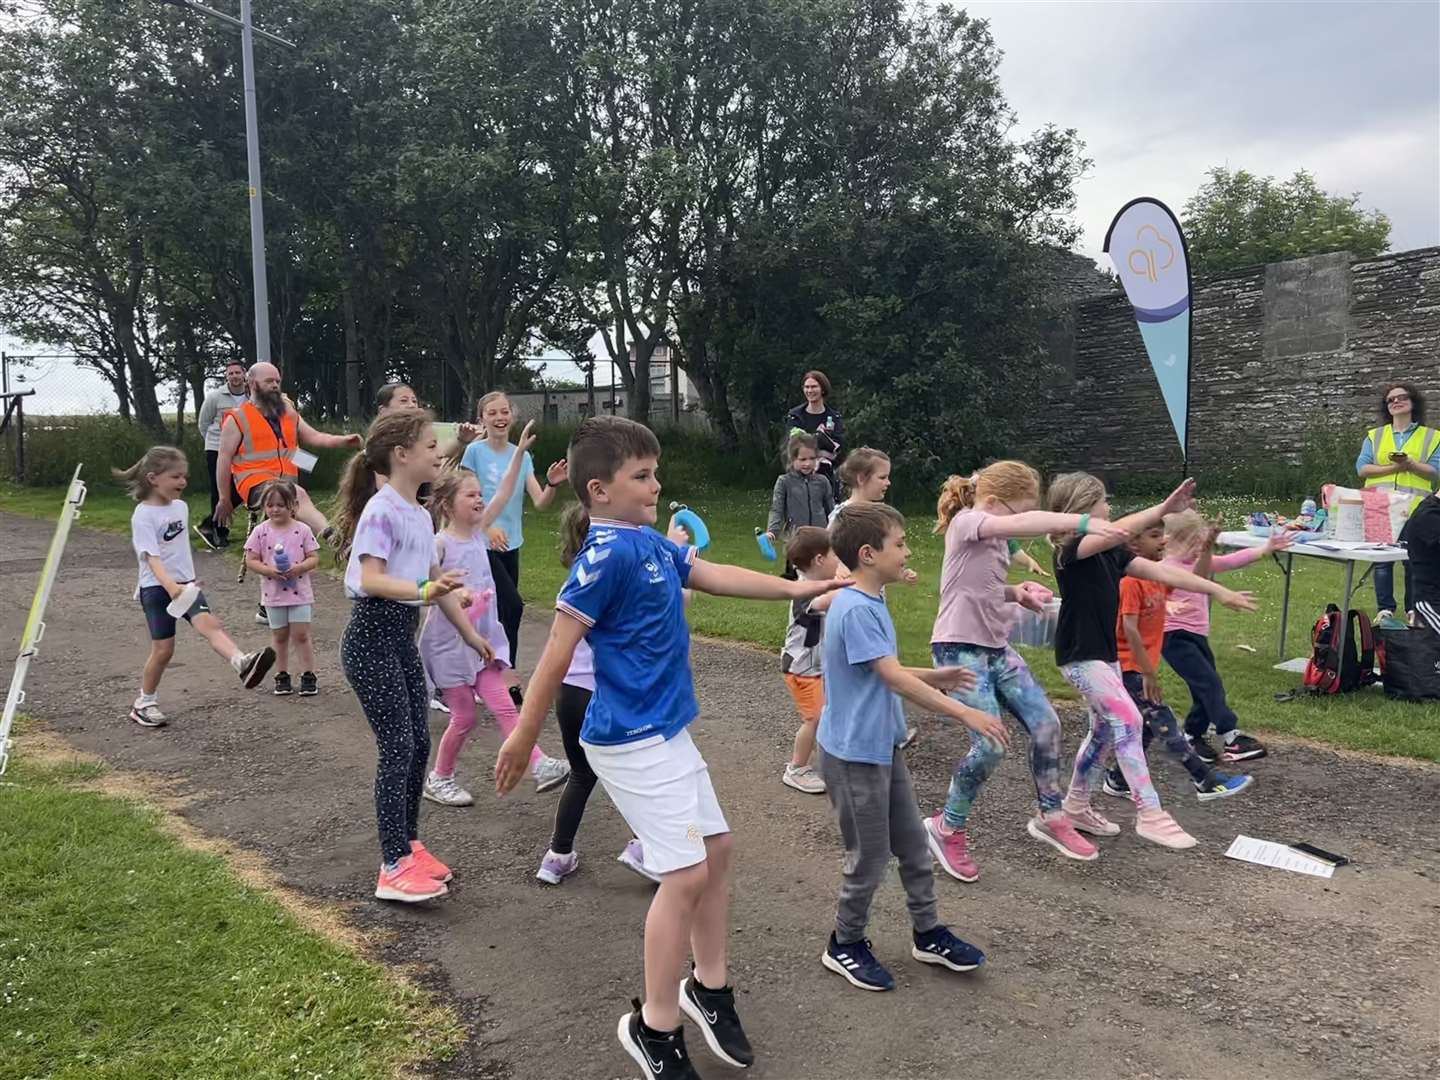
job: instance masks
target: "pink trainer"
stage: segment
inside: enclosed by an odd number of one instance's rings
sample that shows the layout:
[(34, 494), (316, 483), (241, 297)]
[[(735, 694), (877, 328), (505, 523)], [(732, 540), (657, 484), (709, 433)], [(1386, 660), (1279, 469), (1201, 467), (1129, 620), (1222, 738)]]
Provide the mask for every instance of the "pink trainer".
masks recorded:
[(1081, 861), (1092, 861), (1098, 858), (1098, 849), (1081, 835), (1063, 812), (1043, 817), (1039, 816), (1031, 818), (1027, 825), (1027, 832), (1034, 838), (1050, 845), (1066, 857)]
[(968, 853), (968, 840), (966, 830), (957, 830), (947, 835), (941, 832), (942, 814), (937, 814), (923, 821), (927, 837), (927, 842), (932, 854), (948, 874), (963, 882), (970, 883), (979, 879), (979, 868)]

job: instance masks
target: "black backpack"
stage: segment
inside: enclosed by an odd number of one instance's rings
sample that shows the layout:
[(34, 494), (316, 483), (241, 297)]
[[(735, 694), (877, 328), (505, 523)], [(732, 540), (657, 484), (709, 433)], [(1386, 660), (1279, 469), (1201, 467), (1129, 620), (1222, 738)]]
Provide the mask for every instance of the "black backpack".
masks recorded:
[(1330, 603), (1312, 631), (1312, 655), (1304, 673), (1304, 687), (1313, 693), (1334, 694), (1353, 691), (1378, 681), (1375, 672), (1376, 644), (1370, 620), (1363, 612), (1353, 609), (1348, 612), (1349, 628), (1346, 637), (1346, 650), (1343, 658), (1339, 652), (1342, 618), (1339, 608)]

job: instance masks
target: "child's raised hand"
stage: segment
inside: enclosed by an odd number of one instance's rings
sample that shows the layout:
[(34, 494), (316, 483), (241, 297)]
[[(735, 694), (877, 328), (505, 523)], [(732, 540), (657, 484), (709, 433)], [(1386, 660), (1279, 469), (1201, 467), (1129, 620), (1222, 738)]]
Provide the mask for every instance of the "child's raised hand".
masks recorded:
[(1245, 612), (1253, 612), (1257, 610), (1257, 604), (1254, 594), (1248, 591), (1233, 591), (1227, 589), (1220, 593), (1216, 597), (1222, 605), (1233, 610)]
[(1016, 586), (1016, 602), (1027, 609), (1039, 612), (1043, 612), (1045, 605), (1053, 599), (1053, 592), (1039, 583), (1026, 581)]
[(556, 486), (566, 483), (569, 479), (567, 459), (560, 459), (550, 465), (546, 473), (547, 483), (551, 486)]
[(918, 575), (914, 570), (907, 567), (902, 572), (901, 580), (904, 584), (911, 585), (915, 584), (919, 579)]
[(522, 453), (528, 450), (536, 442), (536, 437), (533, 433), (536, 421), (530, 420), (525, 425), (522, 431), (517, 444), (517, 451)]
[(1003, 747), (1009, 747), (1009, 734), (1004, 724), (999, 718), (976, 709), (965, 708), (963, 722), (968, 728)]
[(452, 569), (443, 572), (439, 578), (430, 581), (429, 586), (431, 599), (437, 599), (463, 587), (465, 572), (460, 569)]
[(929, 681), (932, 686), (943, 691), (960, 690), (973, 690), (978, 684), (978, 678), (974, 672), (966, 668), (957, 666), (934, 669), (930, 676)]
[(1109, 539), (1128, 540), (1131, 535), (1128, 529), (1114, 522), (1104, 519), (1091, 519), (1087, 527), (1087, 535), (1094, 535)]
[(1179, 512), (1190, 508), (1194, 502), (1196, 483), (1193, 478), (1187, 478), (1173, 491), (1161, 505), (1161, 511), (1162, 515)]
[(1263, 549), (1266, 554), (1290, 549), (1295, 543), (1294, 534), (1289, 532), (1272, 533)]
[(467, 422), (463, 422), (458, 425), (456, 435), (459, 442), (463, 445), (467, 445), (479, 438), (483, 433), (483, 429), (477, 424)]
[(854, 582), (847, 576), (842, 578), (838, 576), (831, 579), (799, 579), (788, 582), (790, 589), (790, 595), (795, 599), (811, 599), (833, 591), (851, 586)]
[(528, 770), (531, 746), (521, 746), (526, 740), (518, 738), (518, 732), (513, 732), (502, 745), (498, 754), (495, 769), (495, 783), (497, 795), (504, 796), (513, 790)]
[(687, 530), (678, 523), (677, 516), (672, 515), (667, 527), (666, 536), (671, 542), (679, 546), (693, 543), (693, 539)]

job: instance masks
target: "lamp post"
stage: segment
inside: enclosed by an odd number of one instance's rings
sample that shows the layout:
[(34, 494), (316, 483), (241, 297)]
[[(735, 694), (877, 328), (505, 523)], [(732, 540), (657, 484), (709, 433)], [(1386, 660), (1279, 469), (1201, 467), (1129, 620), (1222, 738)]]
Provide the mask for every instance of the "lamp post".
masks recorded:
[(253, 51), (253, 36), (295, 50), (295, 44), (268, 32), (252, 27), (251, 0), (241, 0), (241, 15), (239, 19), (194, 0), (168, 0), (177, 6), (189, 8), (239, 28), (241, 32), (245, 127), (247, 150), (248, 184), (256, 361), (272, 361), (268, 317), (268, 290), (265, 255), (263, 200), (262, 196)]

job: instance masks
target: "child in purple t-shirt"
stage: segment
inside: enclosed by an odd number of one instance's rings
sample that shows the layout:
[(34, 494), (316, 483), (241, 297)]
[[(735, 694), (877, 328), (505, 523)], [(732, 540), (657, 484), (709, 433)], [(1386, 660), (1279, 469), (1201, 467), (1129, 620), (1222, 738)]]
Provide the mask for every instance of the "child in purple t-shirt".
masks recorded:
[(295, 517), (299, 494), (294, 483), (285, 478), (266, 482), (259, 496), (266, 519), (248, 535), (244, 548), (246, 567), (261, 578), (261, 601), (271, 630), (278, 666), (273, 686), (275, 695), (290, 695), (294, 690), (288, 664), (290, 645), (294, 645), (301, 668), (299, 695), (312, 696), (318, 693), (310, 628), (313, 618), (314, 590), (309, 576), (319, 564), (319, 545), (310, 527)]

